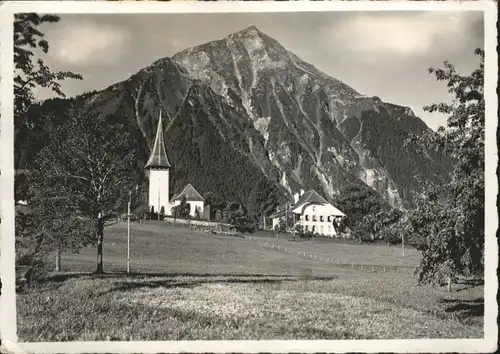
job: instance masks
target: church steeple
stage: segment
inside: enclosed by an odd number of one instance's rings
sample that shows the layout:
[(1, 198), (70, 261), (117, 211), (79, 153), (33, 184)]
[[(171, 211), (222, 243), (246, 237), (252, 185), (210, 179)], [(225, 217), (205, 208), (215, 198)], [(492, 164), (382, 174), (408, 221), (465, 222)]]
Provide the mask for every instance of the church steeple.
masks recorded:
[(148, 170), (147, 173), (149, 177), (149, 207), (154, 209), (154, 211), (158, 213), (164, 211), (166, 215), (171, 215), (171, 206), (169, 202), (169, 175), (171, 166), (168, 160), (165, 148), (161, 110), (155, 140), (150, 157), (145, 167)]
[(154, 144), (152, 149), (151, 154), (144, 168), (150, 168), (156, 169), (160, 168), (165, 169), (169, 169), (171, 166), (168, 160), (164, 140), (162, 120), (162, 114), (160, 110), (159, 123), (158, 121), (157, 131)]

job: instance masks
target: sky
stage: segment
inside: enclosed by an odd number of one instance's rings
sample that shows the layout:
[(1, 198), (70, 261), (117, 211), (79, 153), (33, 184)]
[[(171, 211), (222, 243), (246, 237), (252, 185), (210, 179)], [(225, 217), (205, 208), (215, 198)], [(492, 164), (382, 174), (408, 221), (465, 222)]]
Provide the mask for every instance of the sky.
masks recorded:
[[(433, 129), (445, 124), (447, 118), (439, 114), (430, 114), (422, 110), (423, 106), (436, 102), (450, 102), (451, 98), (444, 83), (438, 81), (428, 73), (428, 67), (442, 67), (445, 59), (454, 64), (459, 72), (468, 74), (478, 66), (478, 58), (473, 54), (476, 47), (484, 47), (483, 16), (481, 12), (388, 12), (341, 12), (276, 13), (174, 14), (63, 14), (59, 23), (42, 25), (39, 29), (45, 34), (50, 46), (49, 54), (42, 56), (52, 70), (69, 70), (83, 74), (84, 81), (69, 80), (63, 83), (62, 88), (69, 97), (95, 89), (99, 90), (126, 79), (136, 72), (163, 57), (169, 57), (183, 49), (222, 38), (252, 25), (278, 41), (286, 48), (324, 72), (344, 82), (362, 94), (378, 96), (384, 101), (409, 107)], [(39, 100), (50, 97), (50, 92), (41, 90), (37, 92)]]

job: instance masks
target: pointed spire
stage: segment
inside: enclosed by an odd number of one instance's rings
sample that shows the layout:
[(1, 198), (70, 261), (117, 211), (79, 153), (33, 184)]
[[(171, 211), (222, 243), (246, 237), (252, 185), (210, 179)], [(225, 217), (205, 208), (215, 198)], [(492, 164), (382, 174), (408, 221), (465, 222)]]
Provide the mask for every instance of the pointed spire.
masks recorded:
[(159, 120), (155, 140), (151, 154), (145, 168), (170, 168), (171, 166), (169, 163), (164, 142), (162, 119), (161, 110), (160, 112)]

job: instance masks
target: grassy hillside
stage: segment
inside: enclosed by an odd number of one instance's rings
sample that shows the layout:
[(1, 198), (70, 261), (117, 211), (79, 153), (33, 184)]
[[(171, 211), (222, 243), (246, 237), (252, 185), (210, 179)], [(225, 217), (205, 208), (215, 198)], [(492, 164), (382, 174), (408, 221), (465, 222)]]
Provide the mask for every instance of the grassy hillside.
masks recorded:
[[(316, 253), (344, 255), (352, 260), (366, 259), (389, 265), (399, 258), (389, 247), (327, 243), (319, 240), (314, 242), (292, 242), (285, 239), (273, 240), (263, 235), (251, 240), (228, 236), (217, 236), (159, 223), (150, 222), (144, 225), (132, 224), (131, 242), (133, 275), (126, 275), (126, 224), (117, 224), (106, 229), (104, 253), (105, 270), (111, 273), (101, 277), (93, 277), (84, 272), (94, 270), (95, 249), (83, 249), (80, 255), (64, 254), (62, 264), (63, 270), (71, 272), (57, 275), (50, 281), (18, 295), (18, 332), (21, 340), (36, 341), (89, 340), (292, 339), (432, 338), (482, 337), (482, 287), (470, 288), (462, 284), (454, 293), (446, 293), (443, 289), (417, 286), (414, 278), (406, 273), (362, 271), (320, 261), (260, 244), (266, 241)], [(366, 258), (371, 251), (372, 259)], [(409, 264), (415, 261), (408, 257)]]

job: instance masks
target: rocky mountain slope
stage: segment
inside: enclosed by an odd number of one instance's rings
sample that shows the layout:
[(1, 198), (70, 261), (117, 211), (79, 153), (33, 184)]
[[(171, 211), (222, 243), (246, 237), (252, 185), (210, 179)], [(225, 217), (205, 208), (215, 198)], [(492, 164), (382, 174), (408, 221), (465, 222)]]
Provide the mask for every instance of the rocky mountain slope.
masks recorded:
[[(267, 208), (272, 208), (281, 196), (290, 196), (300, 189), (314, 189), (331, 200), (349, 183), (362, 183), (374, 189), (384, 199), (394, 206), (408, 205), (411, 191), (419, 191), (419, 180), (432, 181), (447, 178), (450, 162), (445, 157), (430, 153), (424, 157), (418, 154), (414, 146), (403, 146), (404, 138), (410, 133), (418, 133), (429, 128), (408, 108), (382, 102), (378, 97), (365, 97), (344, 83), (325, 74), (287, 50), (279, 43), (253, 26), (219, 40), (181, 51), (172, 57), (159, 60), (126, 80), (105, 89), (68, 102), (59, 100), (48, 102), (40, 108), (44, 116), (50, 116), (54, 111), (83, 106), (123, 120), (137, 136), (140, 170), (146, 159), (153, 139), (160, 109), (167, 118), (165, 133), (167, 152), (172, 163), (172, 188), (176, 191), (190, 181), (200, 192), (216, 192), (224, 198), (243, 202), (255, 216)], [(18, 165), (29, 165), (28, 150), (36, 150), (40, 146), (27, 148), (31, 139), (29, 133), (21, 131), (17, 138)]]

